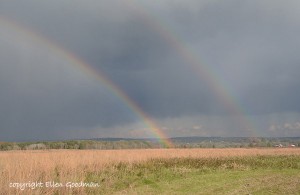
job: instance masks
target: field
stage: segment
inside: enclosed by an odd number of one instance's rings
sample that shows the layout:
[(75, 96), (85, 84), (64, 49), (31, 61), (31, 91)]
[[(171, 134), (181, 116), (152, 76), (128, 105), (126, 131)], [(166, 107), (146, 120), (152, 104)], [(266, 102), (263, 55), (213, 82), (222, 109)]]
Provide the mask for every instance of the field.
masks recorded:
[(21, 151), (0, 151), (0, 184), (1, 194), (300, 194), (300, 148), (273, 148), (266, 149), (250, 148), (233, 149), (168, 149), (112, 150), (55, 150)]

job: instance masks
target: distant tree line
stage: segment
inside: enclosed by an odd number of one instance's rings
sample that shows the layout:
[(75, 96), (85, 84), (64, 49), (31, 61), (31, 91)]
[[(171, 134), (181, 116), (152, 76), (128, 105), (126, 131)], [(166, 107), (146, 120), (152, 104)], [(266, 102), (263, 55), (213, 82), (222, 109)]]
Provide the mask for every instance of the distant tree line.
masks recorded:
[[(52, 141), (38, 142), (0, 142), (0, 150), (36, 150), (59, 149), (98, 149), (102, 150), (115, 149), (136, 149), (159, 148), (165, 148), (166, 146), (158, 141), (152, 140), (120, 140), (116, 141), (90, 140), (70, 140), (68, 141), (58, 141), (50, 142)], [(200, 139), (192, 138), (174, 138), (171, 140), (173, 143), (175, 148), (241, 148), (264, 147), (274, 147), (278, 146), (287, 147), (300, 147), (300, 139), (290, 138), (223, 138), (198, 138)]]
[(70, 141), (47, 142), (19, 142), (21, 143), (15, 142), (4, 142), (0, 143), (0, 150), (32, 150), (55, 149), (107, 149), (128, 149), (151, 148), (158, 148), (163, 147), (163, 146), (157, 143), (153, 143), (145, 141), (106, 141), (76, 140), (72, 140)]

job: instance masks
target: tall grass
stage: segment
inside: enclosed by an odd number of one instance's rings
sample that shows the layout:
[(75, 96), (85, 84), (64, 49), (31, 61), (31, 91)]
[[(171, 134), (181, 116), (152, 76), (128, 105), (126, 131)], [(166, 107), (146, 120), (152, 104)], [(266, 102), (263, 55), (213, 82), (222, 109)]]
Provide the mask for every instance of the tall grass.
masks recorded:
[[(88, 150), (84, 151), (72, 150), (28, 151), (14, 151), (0, 152), (0, 190), (2, 194), (74, 194), (98, 193), (100, 192), (107, 193), (127, 187), (143, 178), (142, 182), (151, 182), (144, 176), (166, 177), (163, 179), (179, 174), (187, 173), (194, 169), (205, 171), (206, 170), (221, 170), (234, 169), (243, 170), (261, 168), (274, 168), (278, 169), (283, 168), (300, 169), (300, 149), (292, 148), (290, 149), (286, 148), (284, 149), (159, 149), (137, 150)], [(91, 188), (41, 188), (34, 190), (26, 190), (22, 191), (9, 187), (9, 183), (14, 182), (32, 182), (37, 181), (45, 182), (50, 181), (66, 183), (67, 182), (98, 182), (101, 187), (97, 189)]]

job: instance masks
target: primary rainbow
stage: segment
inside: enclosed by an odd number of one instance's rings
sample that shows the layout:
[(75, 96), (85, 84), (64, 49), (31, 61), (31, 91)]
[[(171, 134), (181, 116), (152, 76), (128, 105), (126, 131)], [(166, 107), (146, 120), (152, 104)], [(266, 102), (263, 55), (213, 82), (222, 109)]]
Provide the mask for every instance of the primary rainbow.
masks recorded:
[(141, 120), (142, 120), (146, 127), (150, 129), (153, 134), (157, 137), (162, 144), (167, 147), (174, 147), (174, 145), (171, 141), (158, 126), (150, 116), (140, 108), (140, 106), (136, 103), (119, 87), (97, 68), (97, 70), (89, 64), (85, 62), (79, 58), (74, 54), (65, 49), (52, 41), (51, 41), (39, 34), (27, 28), (22, 26), (16, 22), (6, 18), (0, 17), (0, 25), (5, 27), (16, 32), (20, 35), (25, 39), (30, 39), (30, 41), (33, 41), (51, 50), (55, 54), (67, 60), (70, 64), (79, 69), (91, 77), (95, 78), (100, 81), (106, 87), (117, 97)]
[(149, 26), (151, 30), (159, 34), (178, 54), (186, 63), (184, 64), (192, 69), (192, 72), (197, 74), (201, 81), (204, 81), (209, 88), (214, 94), (218, 100), (225, 108), (229, 113), (236, 117), (237, 122), (243, 127), (244, 132), (248, 133), (248, 136), (257, 136), (258, 134), (254, 124), (250, 119), (245, 116), (246, 111), (244, 110), (239, 101), (234, 95), (234, 93), (230, 86), (223, 80), (216, 73), (212, 68), (205, 64), (201, 62), (201, 61), (194, 50), (188, 46), (185, 42), (168, 23), (163, 21), (163, 19), (152, 13), (148, 10), (146, 5), (143, 5), (141, 1), (130, 0), (126, 1), (129, 8), (133, 10), (143, 22)]

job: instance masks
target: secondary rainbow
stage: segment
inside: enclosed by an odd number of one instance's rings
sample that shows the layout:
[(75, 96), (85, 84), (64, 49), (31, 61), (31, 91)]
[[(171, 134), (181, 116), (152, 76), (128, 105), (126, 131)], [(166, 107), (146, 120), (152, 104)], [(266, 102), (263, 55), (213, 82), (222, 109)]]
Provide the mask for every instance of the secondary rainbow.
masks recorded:
[(145, 125), (164, 146), (169, 147), (174, 147), (174, 145), (171, 141), (148, 114), (141, 109), (139, 105), (132, 100), (125, 92), (105, 75), (102, 71), (97, 68), (97, 70), (90, 65), (79, 58), (74, 54), (65, 49), (52, 41), (37, 33), (27, 28), (16, 22), (6, 18), (0, 17), (0, 24), (5, 27), (16, 32), (20, 35), (25, 39), (29, 39), (40, 45), (49, 49), (55, 54), (70, 62), (71, 65), (79, 69), (86, 74), (100, 81), (106, 87), (128, 107)]
[(236, 121), (243, 127), (243, 132), (247, 134), (247, 136), (257, 136), (258, 134), (254, 124), (250, 119), (245, 116), (245, 111), (241, 105), (239, 101), (234, 95), (233, 91), (226, 81), (222, 80), (211, 67), (201, 62), (201, 61), (192, 48), (190, 48), (180, 36), (176, 32), (170, 25), (157, 15), (150, 12), (147, 8), (147, 6), (141, 3), (143, 2), (132, 0), (127, 1), (128, 8), (138, 15), (138, 18), (142, 20), (146, 24), (150, 27), (150, 29), (157, 33), (174, 49), (175, 49), (179, 56), (186, 62), (185, 65), (191, 68), (193, 73), (196, 73), (200, 80), (206, 83), (206, 84), (214, 94), (218, 100), (230, 114), (236, 117)]

